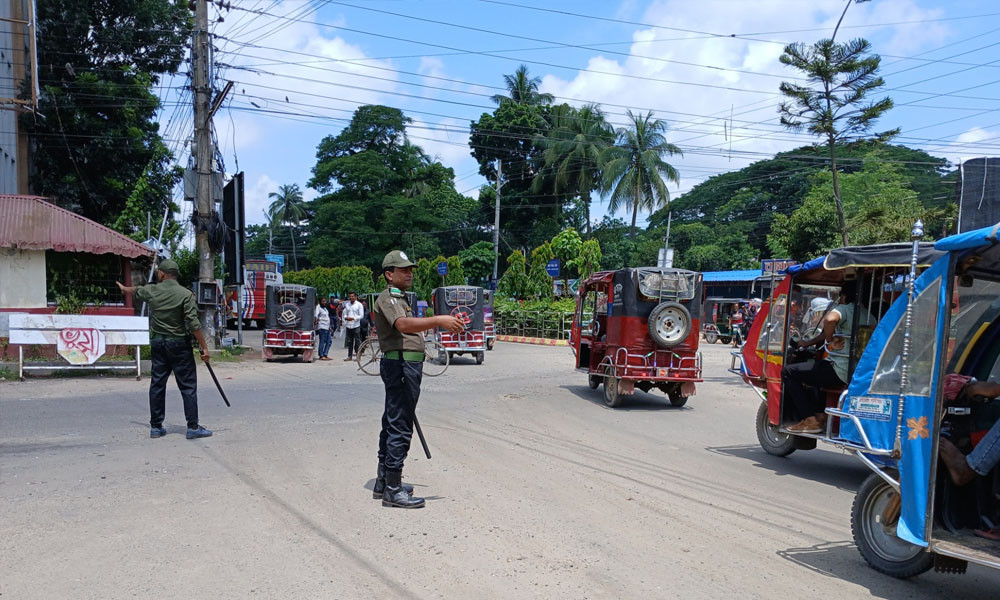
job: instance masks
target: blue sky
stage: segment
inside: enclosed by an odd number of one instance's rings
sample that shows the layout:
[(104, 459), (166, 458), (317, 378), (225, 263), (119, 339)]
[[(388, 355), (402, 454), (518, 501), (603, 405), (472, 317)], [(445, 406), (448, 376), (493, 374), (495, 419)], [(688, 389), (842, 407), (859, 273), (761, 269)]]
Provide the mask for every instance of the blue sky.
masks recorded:
[[(468, 152), (468, 123), (494, 108), (489, 98), (522, 61), (543, 80), (542, 89), (571, 104), (600, 101), (615, 124), (624, 124), (626, 108), (652, 111), (670, 124), (669, 139), (685, 151), (673, 160), (683, 179), (670, 189), (675, 198), (711, 175), (741, 168), (768, 155), (814, 141), (809, 136), (782, 131), (776, 116), (779, 82), (797, 75), (777, 62), (784, 43), (828, 38), (843, 9), (844, 0), (556, 1), (382, 0), (335, 2), (300, 0), (238, 0), (215, 26), (219, 83), (235, 81), (234, 93), (215, 121), (227, 172), (246, 171), (248, 222), (262, 222), (268, 194), (284, 183), (307, 184), (319, 140), (342, 129), (354, 108), (370, 102), (398, 107), (414, 120), (409, 135), (428, 152), (455, 170), (457, 190), (473, 195), (484, 181)], [(898, 105), (879, 124), (878, 129), (902, 128), (898, 141), (953, 160), (1000, 153), (1000, 4), (969, 0), (876, 0), (850, 6), (837, 39), (864, 36), (882, 57), (887, 91)], [(185, 105), (166, 105), (161, 120), (169, 140), (175, 140), (181, 162), (186, 162), (180, 142), (191, 131)], [(174, 101), (183, 76), (165, 80), (164, 97)], [(593, 218), (600, 219), (607, 210), (599, 204)]]

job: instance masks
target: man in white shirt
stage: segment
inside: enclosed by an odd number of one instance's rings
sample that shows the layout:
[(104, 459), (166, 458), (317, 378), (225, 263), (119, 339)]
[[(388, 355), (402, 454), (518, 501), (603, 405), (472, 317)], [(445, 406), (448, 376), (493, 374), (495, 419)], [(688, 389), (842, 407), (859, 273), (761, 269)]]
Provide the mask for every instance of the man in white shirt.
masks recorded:
[(320, 302), (316, 307), (314, 318), (314, 322), (319, 338), (318, 350), (319, 356), (319, 360), (329, 361), (328, 353), (332, 344), (330, 327), (331, 323), (328, 306), (328, 302), (326, 298), (321, 298)]
[(361, 321), (364, 316), (364, 308), (361, 302), (358, 301), (356, 293), (350, 292), (348, 301), (344, 303), (341, 313), (344, 322), (347, 341), (348, 357), (343, 360), (350, 361), (354, 360), (354, 353), (361, 344)]

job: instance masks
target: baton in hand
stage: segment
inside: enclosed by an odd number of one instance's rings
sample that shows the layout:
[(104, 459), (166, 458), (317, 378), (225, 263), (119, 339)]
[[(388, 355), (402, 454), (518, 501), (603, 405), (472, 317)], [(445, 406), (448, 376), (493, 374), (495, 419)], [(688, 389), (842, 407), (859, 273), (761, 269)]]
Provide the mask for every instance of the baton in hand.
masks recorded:
[[(208, 370), (219, 392), (227, 407), (232, 407), (226, 395), (209, 362), (205, 361), (204, 363)], [(423, 439), (421, 435), (421, 440)]]
[(418, 421), (415, 415), (414, 416), (413, 421), (415, 429), (417, 433), (424, 450), (427, 459), (431, 459), (431, 454), (428, 446), (425, 439)]

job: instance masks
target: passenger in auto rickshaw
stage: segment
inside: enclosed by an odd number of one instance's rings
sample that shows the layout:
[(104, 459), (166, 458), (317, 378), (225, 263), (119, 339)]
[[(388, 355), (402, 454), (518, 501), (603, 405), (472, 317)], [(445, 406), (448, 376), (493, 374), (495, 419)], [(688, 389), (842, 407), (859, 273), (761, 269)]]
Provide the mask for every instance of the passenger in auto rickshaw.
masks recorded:
[[(825, 401), (821, 392), (821, 388), (843, 388), (847, 385), (852, 329), (855, 316), (854, 307), (857, 287), (855, 281), (847, 281), (842, 286), (839, 295), (839, 302), (831, 307), (825, 307), (821, 322), (822, 328), (809, 338), (794, 343), (797, 350), (817, 346), (826, 349), (827, 356), (810, 358), (800, 362), (786, 363), (782, 370), (782, 387), (786, 399), (793, 406), (795, 417), (801, 420), (787, 430), (793, 433), (821, 433), (826, 424)], [(876, 321), (863, 306), (861, 319), (868, 326)], [(810, 304), (810, 311), (815, 315), (820, 306)], [(807, 329), (804, 334), (810, 333)]]

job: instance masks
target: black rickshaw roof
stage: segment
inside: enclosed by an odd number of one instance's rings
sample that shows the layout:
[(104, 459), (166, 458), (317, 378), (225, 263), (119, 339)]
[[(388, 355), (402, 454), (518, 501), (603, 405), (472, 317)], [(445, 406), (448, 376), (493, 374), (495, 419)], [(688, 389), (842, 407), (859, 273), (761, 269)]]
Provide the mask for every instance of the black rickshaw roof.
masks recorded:
[[(794, 275), (819, 270), (837, 270), (861, 267), (909, 267), (912, 259), (912, 243), (893, 243), (864, 246), (854, 246), (841, 248), (830, 251), (827, 255), (819, 257), (802, 264), (790, 266), (785, 272)], [(935, 248), (933, 242), (924, 242), (919, 244), (917, 265), (921, 267), (927, 267), (946, 253)]]

